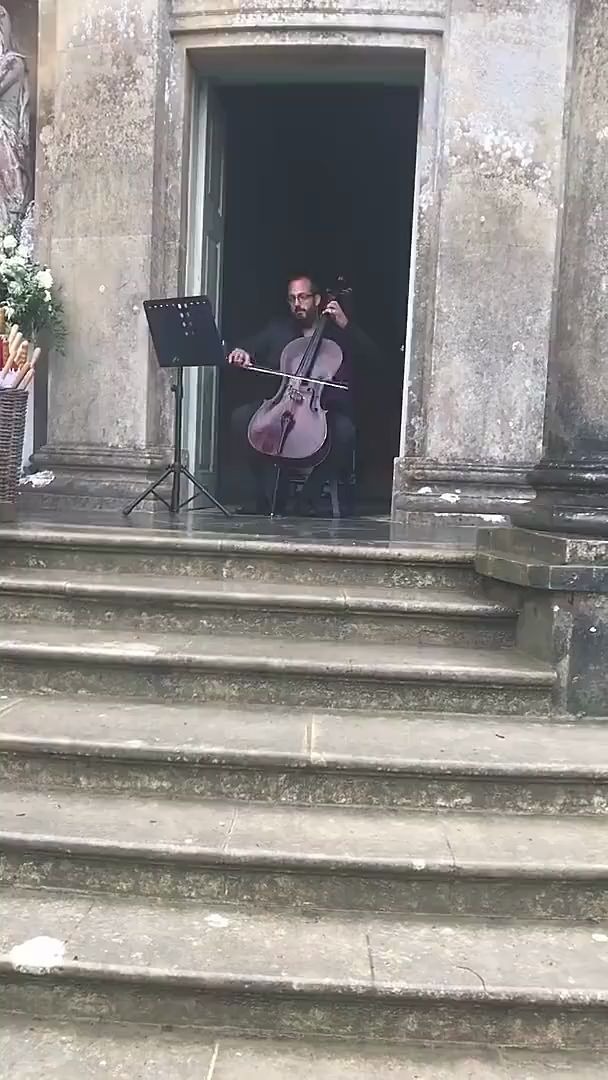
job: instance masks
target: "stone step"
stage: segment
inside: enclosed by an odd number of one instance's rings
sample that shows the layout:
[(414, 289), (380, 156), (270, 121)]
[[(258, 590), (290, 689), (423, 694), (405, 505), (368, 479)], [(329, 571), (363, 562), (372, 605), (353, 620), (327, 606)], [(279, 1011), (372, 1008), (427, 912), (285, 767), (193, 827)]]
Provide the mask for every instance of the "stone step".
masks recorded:
[(283, 912), (242, 910), (229, 906), (181, 906), (23, 890), (0, 890), (0, 1007), (44, 1018), (107, 1019), (280, 1036), (325, 1036), (396, 1041), (443, 1041), (555, 1049), (574, 1046), (596, 1050), (608, 1044), (608, 991), (607, 986), (608, 926), (441, 919), (399, 919), (366, 915), (307, 916)]
[(185, 534), (165, 529), (114, 527), (110, 524), (91, 527), (29, 524), (0, 526), (1, 563), (3, 568), (16, 567), (94, 572), (181, 576), (208, 579), (304, 584), (396, 586), (410, 589), (431, 588), (454, 588), (464, 591), (479, 588), (479, 579), (474, 569), (475, 545), (468, 539), (466, 545), (411, 542), (382, 543), (340, 542), (333, 539), (333, 527), (327, 524), (325, 540), (298, 540), (287, 534), (284, 539), (247, 536), (252, 525), (246, 523), (239, 534), (231, 522), (221, 534), (200, 532)]
[(600, 818), (413, 812), (341, 807), (311, 807), (88, 794), (61, 789), (35, 792), (27, 788), (5, 786), (0, 795), (0, 883), (147, 896), (164, 899), (212, 902), (220, 898), (235, 903), (314, 911), (349, 909), (423, 914), (496, 915), (518, 918), (608, 918), (608, 853), (605, 822)]
[(73, 571), (25, 569), (0, 570), (0, 622), (50, 622), (64, 625), (188, 633), (251, 634), (338, 641), (406, 642), (477, 647), (513, 645), (517, 612), (499, 603), (450, 590), (409, 590), (398, 587), (282, 584), (262, 582), (203, 580), (190, 577), (162, 577), (97, 573)]
[(0, 1075), (13, 1080), (84, 1080), (106, 1080), (110, 1077), (122, 1080), (255, 1080), (359, 1080), (460, 1080), (605, 1080), (608, 1069), (608, 1053), (601, 1051), (545, 1051), (414, 1045), (393, 1048), (370, 1042), (366, 1044), (325, 1040), (283, 1041), (238, 1038), (186, 1029), (171, 1031), (166, 1028), (104, 1022), (44, 1021), (16, 1015), (5, 1015), (0, 1033)]
[(555, 675), (548, 666), (511, 649), (474, 649), (386, 644), (302, 641), (251, 636), (246, 639), (215, 635), (158, 634), (44, 625), (16, 625), (0, 624), (0, 684), (6, 692), (85, 693), (176, 702), (195, 701), (245, 701), (252, 703), (391, 709), (420, 709), (472, 713), (543, 714), (549, 712)]
[(603, 722), (560, 722), (538, 718), (364, 712), (215, 704), (173, 705), (35, 695), (18, 700), (0, 699), (0, 782), (38, 790), (64, 786), (99, 793), (214, 798), (290, 804), (383, 806), (407, 809), (478, 811), (526, 814), (608, 814), (608, 726)]

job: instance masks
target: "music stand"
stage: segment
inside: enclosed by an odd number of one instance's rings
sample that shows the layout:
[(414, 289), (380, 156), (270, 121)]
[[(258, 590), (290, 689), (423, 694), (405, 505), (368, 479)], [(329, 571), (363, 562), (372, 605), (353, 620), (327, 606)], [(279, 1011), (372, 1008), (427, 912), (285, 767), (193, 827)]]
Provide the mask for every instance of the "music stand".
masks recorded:
[[(144, 301), (144, 307), (159, 366), (176, 371), (176, 380), (171, 386), (175, 401), (173, 459), (159, 479), (150, 484), (136, 499), (123, 509), (122, 514), (127, 517), (147, 496), (154, 495), (173, 515), (190, 504), (202, 494), (228, 518), (232, 515), (194, 476), (182, 463), (183, 400), (184, 394), (183, 368), (190, 367), (222, 366), (226, 360), (208, 296), (197, 296)], [(195, 494), (181, 501), (181, 477), (186, 478), (195, 489)], [(170, 502), (158, 490), (170, 476), (172, 480)]]

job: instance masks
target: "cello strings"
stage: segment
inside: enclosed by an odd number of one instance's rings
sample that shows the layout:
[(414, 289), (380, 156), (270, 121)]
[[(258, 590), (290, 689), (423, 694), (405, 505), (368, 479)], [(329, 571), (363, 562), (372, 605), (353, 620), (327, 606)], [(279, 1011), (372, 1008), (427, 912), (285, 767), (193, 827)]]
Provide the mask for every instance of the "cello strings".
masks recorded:
[(331, 381), (327, 381), (293, 374), (281, 371), (258, 366), (252, 367), (247, 367), (243, 366), (240, 370), (244, 370), (254, 373), (264, 373), (299, 382), (314, 383), (319, 385), (328, 386), (347, 391), (348, 385)]

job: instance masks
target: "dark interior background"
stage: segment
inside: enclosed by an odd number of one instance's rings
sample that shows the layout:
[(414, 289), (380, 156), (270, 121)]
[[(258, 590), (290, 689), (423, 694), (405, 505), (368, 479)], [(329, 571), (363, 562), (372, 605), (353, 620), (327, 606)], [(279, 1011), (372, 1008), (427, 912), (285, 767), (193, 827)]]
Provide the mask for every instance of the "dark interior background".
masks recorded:
[[(354, 291), (354, 317), (381, 348), (382, 368), (357, 372), (357, 477), (360, 499), (371, 509), (385, 510), (390, 506), (392, 462), (398, 450), (402, 394), (403, 355), (409, 271), (419, 95), (416, 87), (325, 85), (234, 86), (221, 90), (227, 121), (226, 221), (222, 331), (229, 348), (285, 309), (286, 277), (294, 273), (311, 273), (329, 288), (342, 273)], [(244, 496), (242, 465), (230, 451), (228, 418), (232, 409), (242, 402), (274, 394), (277, 381), (230, 370), (223, 374), (220, 398), (220, 494), (225, 500)]]

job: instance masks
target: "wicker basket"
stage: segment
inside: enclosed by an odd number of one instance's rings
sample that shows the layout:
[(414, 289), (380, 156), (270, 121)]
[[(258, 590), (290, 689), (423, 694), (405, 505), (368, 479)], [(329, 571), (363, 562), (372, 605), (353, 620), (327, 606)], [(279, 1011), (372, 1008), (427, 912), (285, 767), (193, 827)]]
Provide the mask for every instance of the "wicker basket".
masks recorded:
[(15, 515), (15, 508), (22, 463), (28, 399), (28, 392), (24, 390), (0, 389), (0, 520), (12, 520)]

